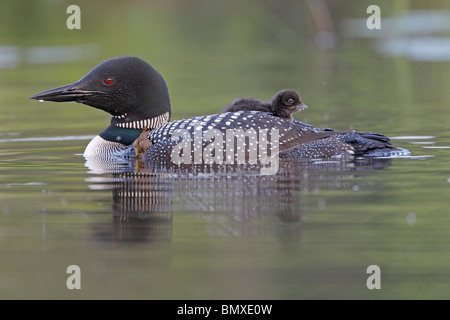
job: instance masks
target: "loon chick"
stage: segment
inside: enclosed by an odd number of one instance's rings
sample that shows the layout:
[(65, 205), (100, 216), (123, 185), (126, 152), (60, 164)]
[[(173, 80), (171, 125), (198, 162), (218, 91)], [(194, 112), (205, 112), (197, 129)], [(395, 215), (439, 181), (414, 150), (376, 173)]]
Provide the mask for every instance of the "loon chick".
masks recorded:
[(230, 105), (226, 106), (223, 112), (233, 112), (246, 110), (257, 111), (269, 112), (278, 117), (289, 121), (293, 121), (292, 113), (303, 110), (308, 107), (302, 102), (298, 93), (294, 91), (290, 90), (282, 90), (275, 95), (270, 103), (264, 102), (256, 99), (244, 98), (240, 98), (236, 100)]
[[(236, 133), (229, 147), (233, 150), (233, 145), (251, 139), (246, 135), (251, 130), (259, 132), (278, 132), (278, 135), (267, 136), (271, 143), (277, 143), (279, 147), (276, 151), (281, 155), (292, 156), (298, 158), (339, 157), (343, 155), (348, 158), (358, 155), (388, 155), (393, 153), (402, 154), (405, 150), (391, 146), (389, 138), (378, 134), (342, 131), (324, 130), (296, 121), (286, 121), (266, 112), (254, 111), (230, 112), (175, 121), (168, 124), (171, 113), (169, 94), (164, 78), (148, 63), (136, 57), (119, 57), (102, 62), (79, 80), (71, 84), (39, 93), (29, 98), (37, 100), (60, 102), (73, 101), (106, 111), (112, 116), (110, 125), (89, 143), (84, 153), (85, 158), (105, 158), (126, 156), (135, 141), (144, 130), (150, 130), (148, 137), (150, 141), (148, 152), (150, 159), (164, 162), (171, 161), (172, 153), (180, 137), (177, 130), (181, 130), (190, 137), (199, 137), (204, 139), (208, 135), (215, 135), (210, 143), (204, 141), (199, 144), (192, 139), (192, 153), (214, 149), (215, 156), (221, 156), (214, 147), (228, 143), (217, 133), (232, 132)], [(266, 137), (255, 141), (259, 147)], [(248, 150), (252, 146), (251, 142), (244, 147)]]

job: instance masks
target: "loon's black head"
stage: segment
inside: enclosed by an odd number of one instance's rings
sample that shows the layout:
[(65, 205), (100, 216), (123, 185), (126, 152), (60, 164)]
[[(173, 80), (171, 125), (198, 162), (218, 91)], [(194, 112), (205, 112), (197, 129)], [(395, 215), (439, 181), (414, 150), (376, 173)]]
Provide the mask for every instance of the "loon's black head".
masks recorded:
[(112, 122), (124, 123), (148, 119), (170, 112), (170, 101), (167, 86), (162, 76), (151, 66), (147, 62), (135, 57), (119, 57), (105, 61), (98, 65), (78, 81), (68, 85), (39, 93), (29, 98), (39, 100), (60, 102), (73, 101), (85, 104), (105, 111), (113, 116)]
[(298, 93), (294, 91), (290, 90), (285, 90), (278, 92), (275, 96), (272, 101), (272, 107), (274, 112), (291, 114), (291, 113), (305, 109), (307, 106), (302, 102)]

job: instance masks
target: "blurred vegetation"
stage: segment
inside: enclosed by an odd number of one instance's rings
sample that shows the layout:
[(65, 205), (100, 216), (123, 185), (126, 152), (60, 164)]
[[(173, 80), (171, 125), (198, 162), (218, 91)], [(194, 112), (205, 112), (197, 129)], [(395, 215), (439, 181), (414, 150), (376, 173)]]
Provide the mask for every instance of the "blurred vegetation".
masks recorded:
[[(69, 118), (84, 119), (85, 128), (95, 134), (93, 127), (102, 127), (106, 117), (98, 111), (50, 104), (37, 104), (25, 98), (37, 92), (77, 80), (99, 62), (112, 57), (124, 55), (139, 56), (153, 65), (162, 73), (168, 83), (172, 101), (174, 119), (195, 115), (217, 112), (239, 96), (269, 99), (280, 89), (291, 88), (299, 91), (310, 109), (294, 116), (325, 126), (356, 127), (360, 121), (368, 121), (373, 131), (386, 129), (381, 123), (394, 122), (390, 127), (421, 126), (426, 129), (430, 124), (424, 119), (425, 123), (414, 122), (424, 105), (432, 101), (437, 113), (449, 112), (445, 106), (450, 98), (448, 88), (449, 79), (448, 64), (413, 64), (403, 58), (385, 58), (371, 50), (370, 40), (344, 38), (342, 31), (342, 21), (347, 18), (365, 18), (369, 1), (298, 1), (294, 0), (236, 1), (179, 1), (80, 1), (82, 30), (67, 30), (66, 25), (68, 1), (47, 0), (33, 1), (2, 1), (0, 13), (0, 46), (18, 46), (20, 61), (16, 68), (0, 70), (0, 110), (18, 129), (14, 110), (25, 108), (26, 114), (33, 118), (51, 112), (56, 117), (67, 117), (60, 122), (65, 124)], [(30, 47), (81, 46), (79, 60), (53, 64), (38, 64), (30, 62)], [(380, 1), (382, 17), (397, 15), (408, 9), (444, 9), (446, 1)], [(325, 30), (335, 34), (335, 45), (328, 50), (319, 49), (315, 40), (317, 33)], [(95, 45), (98, 49), (82, 54), (86, 45)], [(81, 128), (83, 121), (77, 121), (69, 125)], [(13, 130), (8, 126), (2, 130)]]

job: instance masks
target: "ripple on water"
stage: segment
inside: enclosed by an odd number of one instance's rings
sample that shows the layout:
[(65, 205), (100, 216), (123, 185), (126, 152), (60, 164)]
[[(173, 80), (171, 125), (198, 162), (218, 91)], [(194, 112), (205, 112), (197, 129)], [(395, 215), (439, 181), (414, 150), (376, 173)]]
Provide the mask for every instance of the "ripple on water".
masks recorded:
[(9, 187), (12, 186), (42, 186), (47, 185), (47, 183), (39, 182), (28, 182), (26, 183), (8, 183), (5, 185)]
[(88, 135), (84, 135), (80, 136), (68, 136), (46, 137), (34, 137), (20, 138), (0, 139), (0, 143), (13, 142), (38, 142), (59, 141), (71, 141), (86, 140), (90, 140), (94, 138), (96, 136)]
[(390, 137), (391, 140), (418, 140), (433, 139), (437, 137), (435, 136), (393, 136), (395, 137)]

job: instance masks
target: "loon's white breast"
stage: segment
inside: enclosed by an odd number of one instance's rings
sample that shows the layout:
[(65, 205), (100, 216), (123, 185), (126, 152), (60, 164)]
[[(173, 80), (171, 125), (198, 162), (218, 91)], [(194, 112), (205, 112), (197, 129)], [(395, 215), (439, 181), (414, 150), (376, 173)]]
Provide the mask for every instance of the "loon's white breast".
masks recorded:
[(101, 136), (97, 135), (94, 139), (90, 141), (85, 150), (83, 156), (86, 158), (110, 158), (119, 155), (129, 148), (129, 147), (122, 144), (118, 142), (109, 141), (102, 138)]

